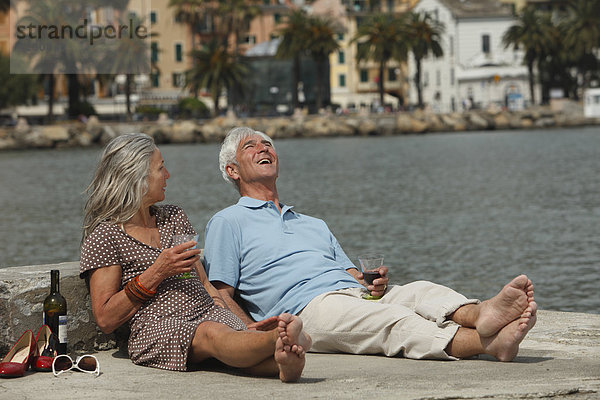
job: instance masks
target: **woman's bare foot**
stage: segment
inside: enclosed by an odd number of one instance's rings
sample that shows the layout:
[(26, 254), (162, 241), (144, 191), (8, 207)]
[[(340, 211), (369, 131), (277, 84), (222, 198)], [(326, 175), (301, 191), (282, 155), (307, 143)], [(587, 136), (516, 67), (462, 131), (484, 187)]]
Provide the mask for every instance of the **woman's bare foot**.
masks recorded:
[(519, 319), (513, 321), (500, 330), (498, 333), (490, 337), (486, 337), (481, 339), (482, 344), (485, 350), (485, 353), (493, 356), (499, 360), (504, 362), (511, 361), (517, 356), (520, 344), (528, 332), (535, 325), (536, 319), (537, 305), (533, 300), (523, 313)]
[(491, 337), (524, 314), (525, 310), (534, 302), (533, 293), (533, 283), (524, 275), (520, 275), (507, 284), (497, 295), (492, 298), (481, 303), (479, 313), (474, 326), (481, 337)]
[[(279, 377), (282, 382), (296, 382), (301, 376), (305, 363), (305, 353), (298, 354), (295, 352), (285, 350), (285, 347), (291, 347), (286, 345), (285, 346), (280, 336), (276, 342), (276, 346), (274, 356), (275, 361), (279, 369)], [(298, 347), (295, 344), (293, 347)]]
[(312, 340), (308, 334), (303, 331), (303, 325), (302, 321), (299, 317), (287, 313), (283, 313), (278, 318), (278, 329), (279, 335), (285, 347), (285, 351), (291, 351), (300, 356), (309, 350), (312, 345)]

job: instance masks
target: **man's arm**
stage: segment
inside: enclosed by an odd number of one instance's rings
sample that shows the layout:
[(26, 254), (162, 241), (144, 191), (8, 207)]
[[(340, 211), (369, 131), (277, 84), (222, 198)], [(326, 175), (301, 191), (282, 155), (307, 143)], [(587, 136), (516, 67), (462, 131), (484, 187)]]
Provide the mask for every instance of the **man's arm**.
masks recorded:
[(218, 281), (215, 281), (211, 283), (216, 288), (223, 299), (228, 308), (236, 315), (247, 325), (254, 323), (254, 321), (246, 313), (237, 302), (233, 299), (235, 292), (234, 288), (222, 282)]
[(213, 285), (218, 291), (228, 308), (242, 320), (250, 330), (260, 330), (265, 331), (275, 329), (278, 324), (278, 318), (274, 316), (265, 319), (261, 321), (255, 322), (242, 308), (234, 299), (235, 292), (234, 288), (220, 281), (214, 281)]

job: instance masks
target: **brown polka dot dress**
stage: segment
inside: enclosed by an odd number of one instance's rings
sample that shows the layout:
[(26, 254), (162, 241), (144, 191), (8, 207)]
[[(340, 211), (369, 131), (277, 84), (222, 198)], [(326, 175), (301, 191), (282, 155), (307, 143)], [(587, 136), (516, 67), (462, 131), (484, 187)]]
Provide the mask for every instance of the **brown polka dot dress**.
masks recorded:
[[(225, 324), (236, 330), (246, 330), (244, 323), (229, 310), (216, 306), (194, 270), (191, 271), (192, 278), (184, 279), (179, 275), (165, 279), (157, 288), (157, 292), (153, 299), (145, 303), (130, 320), (131, 333), (128, 343), (129, 358), (136, 364), (172, 370), (183, 371), (187, 370), (187, 359), (192, 340), (198, 325), (206, 320)], [(160, 206), (157, 215), (157, 224), (161, 241), (161, 248), (155, 248), (137, 240), (123, 231), (118, 224), (101, 223), (86, 239), (82, 245), (80, 267), (81, 277), (85, 276), (87, 271), (107, 266), (118, 265), (122, 267), (121, 287), (151, 266), (162, 250), (172, 246), (172, 236), (176, 234), (196, 234), (183, 210), (174, 206)]]

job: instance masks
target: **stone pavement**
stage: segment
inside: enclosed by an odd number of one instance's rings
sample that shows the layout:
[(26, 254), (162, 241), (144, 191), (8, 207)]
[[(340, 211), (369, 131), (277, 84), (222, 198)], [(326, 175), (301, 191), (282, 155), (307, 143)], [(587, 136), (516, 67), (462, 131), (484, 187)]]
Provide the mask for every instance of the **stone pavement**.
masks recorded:
[(92, 400), (97, 399), (191, 399), (199, 398), (244, 399), (439, 399), (539, 399), (543, 398), (585, 400), (600, 399), (600, 315), (544, 311), (540, 311), (537, 324), (522, 343), (519, 355), (512, 363), (499, 363), (487, 357), (457, 361), (421, 361), (375, 356), (360, 356), (340, 354), (308, 354), (306, 367), (300, 382), (293, 384), (283, 384), (277, 379), (255, 378), (240, 375), (217, 367), (187, 373), (166, 371), (133, 365), (129, 360), (116, 350), (98, 352), (102, 373), (98, 378), (78, 372), (67, 372), (56, 378), (50, 373), (27, 372), (25, 377), (12, 379), (0, 379), (0, 399), (20, 400), (25, 399), (63, 400), (68, 399)]

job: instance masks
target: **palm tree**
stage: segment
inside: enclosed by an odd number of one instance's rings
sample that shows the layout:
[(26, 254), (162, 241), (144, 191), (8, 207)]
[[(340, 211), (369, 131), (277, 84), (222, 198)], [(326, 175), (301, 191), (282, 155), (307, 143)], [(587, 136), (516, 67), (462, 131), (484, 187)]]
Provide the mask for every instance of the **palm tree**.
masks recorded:
[(408, 14), (408, 22), (407, 27), (410, 37), (410, 50), (414, 56), (416, 69), (414, 79), (414, 83), (417, 90), (418, 100), (418, 106), (422, 108), (423, 104), (421, 78), (422, 80), (422, 60), (431, 53), (434, 57), (438, 58), (443, 56), (443, 51), (441, 45), (441, 37), (445, 29), (444, 25), (435, 19), (427, 12), (421, 13), (412, 12)]
[(549, 34), (549, 27), (553, 26), (550, 15), (538, 11), (530, 6), (526, 6), (518, 17), (516, 24), (511, 26), (505, 33), (503, 37), (503, 42), (506, 48), (513, 46), (514, 49), (522, 48), (525, 53), (523, 58), (528, 70), (530, 94), (532, 104), (535, 104), (534, 87), (535, 82), (534, 75), (534, 67), (535, 63), (541, 61), (546, 54), (551, 53), (553, 35)]
[(0, 12), (6, 12), (10, 9), (11, 5), (10, 0), (0, 0)]
[(569, 53), (573, 55), (577, 61), (578, 67), (578, 72), (584, 87), (588, 87), (591, 79), (589, 72), (593, 71), (598, 69), (598, 61), (594, 52), (600, 48), (600, 0), (575, 0), (568, 3), (568, 8), (570, 12), (569, 18), (563, 24), (565, 31), (564, 40), (565, 46), (569, 49)]
[(308, 23), (306, 35), (306, 46), (308, 53), (314, 60), (317, 68), (316, 79), (316, 106), (317, 110), (321, 110), (323, 103), (323, 90), (324, 85), (323, 78), (327, 75), (326, 70), (326, 62), (328, 61), (330, 54), (338, 50), (340, 46), (335, 39), (335, 33), (332, 21), (326, 18), (317, 16), (313, 16), (308, 19)]
[[(125, 74), (126, 78), (125, 85), (125, 91), (127, 115), (127, 119), (131, 121), (131, 89), (132, 79), (135, 75), (142, 74), (147, 74), (151, 71), (151, 66), (149, 62), (147, 41), (125, 35), (121, 39), (116, 42), (116, 47), (109, 48), (109, 53), (113, 56), (103, 58), (112, 64), (110, 68), (111, 74)], [(132, 19), (132, 26), (136, 27), (144, 25), (144, 21), (136, 16), (134, 17), (127, 17)], [(157, 34), (151, 33), (151, 37)]]
[(236, 85), (241, 85), (245, 80), (248, 70), (245, 65), (236, 61), (235, 59), (217, 39), (213, 38), (210, 42), (205, 45), (201, 49), (191, 52), (194, 59), (194, 67), (186, 72), (186, 85), (194, 91), (205, 88), (209, 91), (214, 103), (214, 115), (219, 116), (219, 100), (221, 92), (225, 89), (229, 89)]
[(210, 1), (204, 0), (169, 0), (168, 6), (175, 8), (175, 12), (177, 19), (186, 24), (187, 24), (190, 30), (192, 51), (196, 49), (196, 45), (195, 41), (199, 26), (200, 26), (206, 16), (207, 10), (207, 4)]
[(294, 109), (299, 107), (298, 96), (298, 87), (300, 79), (300, 58), (306, 51), (306, 40), (305, 35), (309, 23), (309, 19), (306, 13), (302, 9), (297, 9), (288, 14), (286, 18), (284, 27), (279, 30), (278, 33), (281, 40), (277, 50), (276, 57), (280, 59), (292, 59), (292, 105)]
[(239, 54), (239, 48), (240, 38), (243, 33), (248, 31), (251, 21), (259, 15), (261, 14), (261, 8), (258, 6), (259, 0), (228, 0), (230, 1), (221, 0), (220, 4), (218, 8), (218, 13), (222, 16), (225, 28), (224, 36), (227, 39), (233, 36), (234, 41), (235, 55)]
[(406, 32), (404, 28), (405, 25), (403, 17), (397, 17), (391, 14), (375, 14), (364, 23), (358, 27), (357, 32), (352, 41), (358, 45), (356, 58), (357, 62), (372, 60), (378, 63), (379, 71), (378, 87), (380, 104), (384, 105), (384, 74), (387, 64), (391, 60), (403, 61), (407, 59), (408, 49)]
[[(61, 51), (54, 51), (54, 43), (49, 39), (42, 38), (34, 40), (29, 40), (26, 38), (19, 38), (16, 42), (13, 49), (13, 55), (22, 57), (24, 59), (31, 61), (30, 69), (34, 72), (44, 75), (47, 80), (48, 86), (48, 112), (46, 118), (47, 122), (52, 122), (54, 119), (55, 75), (60, 69), (64, 68), (64, 56)], [(48, 1), (36, 1), (31, 4), (25, 16), (24, 16), (16, 23), (20, 26), (38, 26), (42, 25), (51, 26), (61, 26), (67, 23), (65, 18), (63, 9), (55, 4), (52, 4)], [(46, 51), (40, 51), (40, 49), (46, 49)]]

